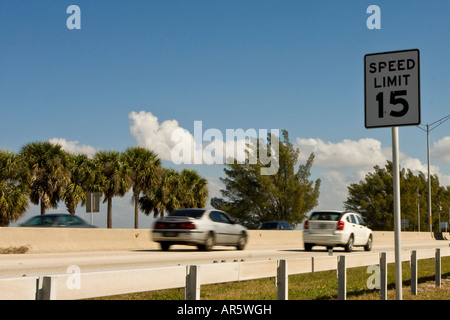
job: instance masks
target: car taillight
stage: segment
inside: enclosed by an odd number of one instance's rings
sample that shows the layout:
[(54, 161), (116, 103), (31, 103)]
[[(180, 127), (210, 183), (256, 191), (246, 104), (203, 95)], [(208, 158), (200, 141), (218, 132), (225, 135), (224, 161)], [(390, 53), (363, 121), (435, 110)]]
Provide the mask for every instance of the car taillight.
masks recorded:
[(307, 219), (304, 223), (303, 229), (305, 230), (309, 229), (309, 223)]
[(338, 221), (336, 230), (344, 230), (344, 221)]
[(155, 229), (166, 229), (166, 224), (163, 222), (156, 222), (154, 228)]
[(154, 228), (155, 229), (196, 229), (196, 227), (194, 223), (192, 222), (156, 222)]
[(182, 222), (184, 223), (179, 223), (178, 226), (179, 229), (195, 229), (196, 227), (194, 223), (192, 222)]

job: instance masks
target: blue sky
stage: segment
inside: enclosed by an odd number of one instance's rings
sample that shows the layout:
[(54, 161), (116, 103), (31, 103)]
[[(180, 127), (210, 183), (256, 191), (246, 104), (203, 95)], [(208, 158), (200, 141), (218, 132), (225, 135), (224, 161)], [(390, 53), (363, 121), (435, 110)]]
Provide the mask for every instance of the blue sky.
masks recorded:
[[(89, 152), (100, 149), (121, 151), (139, 144), (151, 147), (167, 143), (166, 128), (181, 127), (193, 133), (194, 121), (202, 121), (204, 129), (287, 129), (291, 140), (302, 152), (301, 162), (314, 150), (317, 159), (312, 178), (322, 178), (321, 208), (342, 207), (348, 183), (359, 181), (375, 165), (390, 160), (391, 129), (369, 129), (364, 128), (364, 54), (418, 48), (421, 55), (421, 88), (422, 124), (431, 123), (449, 114), (450, 89), (449, 32), (450, 2), (442, 0), (418, 1), (405, 0), (387, 1), (294, 1), (238, 0), (130, 1), (80, 0), (62, 1), (0, 0), (0, 148), (15, 151), (28, 142), (56, 139), (68, 149)], [(400, 132), (400, 148), (403, 164), (414, 170), (426, 170), (426, 134), (415, 127), (401, 127)], [(433, 170), (440, 175), (441, 183), (450, 185), (450, 120), (431, 132)], [(114, 227), (132, 227), (132, 218), (121, 219), (133, 208), (126, 198), (114, 200), (113, 209), (119, 216), (112, 221)], [(224, 166), (190, 165), (211, 180), (211, 193), (217, 195)], [(81, 30), (70, 30), (66, 27), (67, 7), (74, 4), (81, 8)], [(381, 8), (381, 30), (369, 30), (366, 25), (368, 7), (373, 4)], [(100, 226), (106, 223), (106, 217), (97, 216), (95, 222)], [(139, 129), (136, 134), (131, 131), (133, 125)], [(162, 155), (167, 165), (171, 162)]]

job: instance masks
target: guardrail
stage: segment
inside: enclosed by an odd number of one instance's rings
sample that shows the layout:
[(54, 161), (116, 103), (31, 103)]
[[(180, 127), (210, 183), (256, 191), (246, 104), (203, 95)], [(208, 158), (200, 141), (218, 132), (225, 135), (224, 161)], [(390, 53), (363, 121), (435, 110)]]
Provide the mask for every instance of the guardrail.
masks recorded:
[[(378, 265), (380, 269), (380, 299), (387, 299), (387, 264), (395, 262), (394, 253), (384, 253), (358, 254), (301, 258), (275, 261), (232, 262), (228, 263), (146, 268), (95, 272), (81, 272), (77, 266), (69, 266), (67, 274), (60, 274), (36, 277), (29, 277), (0, 279), (0, 300), (27, 300), (65, 300), (82, 299), (121, 294), (177, 288), (185, 288), (185, 300), (199, 300), (201, 285), (275, 277), (277, 280), (278, 300), (288, 299), (288, 276), (298, 274), (332, 270), (338, 270), (338, 299), (346, 299), (346, 272), (348, 268)], [(436, 286), (440, 286), (441, 280), (441, 257), (450, 256), (450, 248), (437, 248), (439, 249), (406, 251), (402, 252), (402, 261), (411, 261), (411, 289), (413, 294), (417, 294), (417, 260), (434, 258), (436, 263)]]

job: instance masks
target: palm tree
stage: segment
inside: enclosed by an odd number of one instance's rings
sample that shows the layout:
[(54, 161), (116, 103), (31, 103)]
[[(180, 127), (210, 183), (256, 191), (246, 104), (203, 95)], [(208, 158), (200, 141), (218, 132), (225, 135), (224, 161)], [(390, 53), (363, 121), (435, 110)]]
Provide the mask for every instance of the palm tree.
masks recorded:
[(150, 150), (140, 147), (134, 147), (126, 150), (122, 155), (124, 165), (126, 174), (130, 180), (133, 196), (135, 215), (134, 229), (139, 229), (138, 217), (139, 209), (139, 199), (141, 194), (160, 183), (162, 174), (161, 161), (157, 156), (157, 155)]
[(26, 170), (22, 159), (15, 154), (14, 153), (0, 150), (0, 227), (8, 226), (10, 222), (18, 221), (25, 213), (28, 208), (28, 187)]
[(120, 153), (116, 151), (98, 151), (94, 157), (95, 169), (98, 175), (96, 180), (104, 196), (104, 200), (103, 203), (107, 202), (107, 228), (112, 228), (112, 197), (119, 196), (123, 197), (126, 194), (130, 187), (128, 179), (124, 173), (124, 167), (122, 162)]
[(24, 145), (19, 153), (25, 162), (30, 176), (30, 199), (33, 204), (40, 205), (41, 214), (45, 214), (45, 211), (50, 208), (57, 208), (58, 202), (62, 199), (66, 185), (68, 184), (70, 177), (70, 172), (68, 168), (68, 153), (64, 151), (60, 145), (49, 143), (51, 142), (35, 142)]
[(197, 172), (193, 170), (183, 169), (181, 176), (182, 185), (183, 190), (181, 194), (183, 201), (183, 207), (188, 208), (201, 208), (205, 207), (207, 198), (208, 198), (207, 180), (201, 177)]
[(159, 184), (147, 190), (144, 195), (139, 201), (140, 207), (143, 212), (148, 215), (153, 211), (154, 217), (163, 216), (165, 211), (169, 212), (169, 213), (181, 207), (181, 202), (179, 198), (179, 193), (181, 181), (179, 173), (172, 169), (163, 168), (163, 173)]
[(64, 199), (67, 209), (70, 214), (75, 214), (76, 209), (80, 201), (85, 204), (87, 191), (100, 191), (95, 189), (95, 173), (93, 167), (93, 162), (86, 154), (71, 155), (69, 157), (71, 176), (70, 180), (64, 192)]
[(181, 208), (197, 208), (204, 207), (208, 197), (207, 180), (201, 177), (196, 171), (184, 169), (181, 174), (172, 169), (164, 169), (164, 174), (159, 185), (145, 193), (145, 194), (140, 200), (140, 208), (147, 214), (154, 213), (154, 217), (163, 216), (165, 211), (169, 213)]

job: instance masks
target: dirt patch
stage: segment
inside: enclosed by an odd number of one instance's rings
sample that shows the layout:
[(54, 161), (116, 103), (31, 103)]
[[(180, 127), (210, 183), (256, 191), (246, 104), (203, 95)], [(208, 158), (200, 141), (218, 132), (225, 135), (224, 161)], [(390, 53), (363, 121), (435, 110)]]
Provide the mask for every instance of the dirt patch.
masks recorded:
[(23, 254), (28, 252), (29, 250), (30, 249), (26, 246), (19, 246), (21, 247), (16, 247), (0, 248), (0, 254)]

